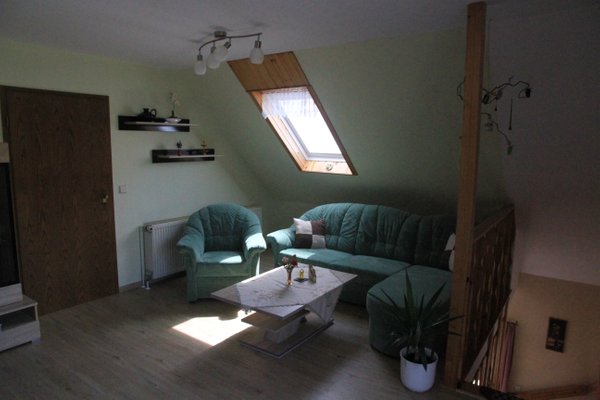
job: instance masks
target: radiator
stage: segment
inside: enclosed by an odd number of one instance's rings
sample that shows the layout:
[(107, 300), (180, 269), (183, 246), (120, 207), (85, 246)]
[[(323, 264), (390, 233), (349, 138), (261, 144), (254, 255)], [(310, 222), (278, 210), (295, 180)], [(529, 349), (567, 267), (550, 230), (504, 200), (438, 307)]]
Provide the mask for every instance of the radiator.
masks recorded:
[(144, 259), (143, 264), (144, 268), (143, 281), (143, 285), (148, 289), (150, 282), (156, 281), (175, 274), (184, 270), (183, 258), (178, 252), (175, 245), (182, 236), (188, 217), (181, 217), (167, 220), (148, 222), (143, 225), (143, 249)]

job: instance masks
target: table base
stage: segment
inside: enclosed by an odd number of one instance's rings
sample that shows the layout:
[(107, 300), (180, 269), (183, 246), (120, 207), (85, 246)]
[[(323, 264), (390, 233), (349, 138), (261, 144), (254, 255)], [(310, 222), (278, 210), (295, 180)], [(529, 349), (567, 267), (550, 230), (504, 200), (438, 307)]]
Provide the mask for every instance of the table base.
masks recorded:
[(333, 319), (325, 323), (313, 313), (309, 313), (304, 316), (305, 320), (299, 323), (297, 330), (291, 335), (278, 342), (270, 339), (273, 338), (273, 333), (268, 330), (261, 329), (255, 326), (244, 331), (240, 339), (241, 344), (268, 355), (278, 358), (284, 357), (288, 353), (304, 343), (314, 336), (328, 328), (333, 324)]

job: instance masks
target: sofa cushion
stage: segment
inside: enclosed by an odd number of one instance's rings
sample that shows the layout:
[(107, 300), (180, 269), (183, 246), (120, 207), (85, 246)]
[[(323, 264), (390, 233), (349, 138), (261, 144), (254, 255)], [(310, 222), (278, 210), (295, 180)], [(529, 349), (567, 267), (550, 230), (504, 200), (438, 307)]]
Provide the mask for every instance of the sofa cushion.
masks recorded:
[(326, 227), (326, 247), (352, 254), (354, 253), (359, 220), (365, 206), (363, 204), (343, 203), (330, 204), (318, 206), (308, 211), (300, 217), (304, 220), (315, 220), (324, 219)]
[(329, 249), (316, 249), (294, 248), (287, 248), (280, 252), (275, 263), (280, 263), (283, 256), (291, 257), (295, 254), (299, 262), (325, 267), (331, 267), (333, 263), (340, 259), (349, 257), (349, 254), (337, 250)]
[(188, 225), (202, 228), (205, 242), (204, 245), (206, 251), (221, 250), (225, 250), (241, 252), (242, 250), (243, 239), (248, 223), (247, 216), (245, 210), (233, 207), (229, 204), (215, 204), (200, 210), (191, 216)]
[(211, 251), (203, 254), (198, 262), (202, 263), (202, 268), (196, 267), (195, 275), (206, 277), (224, 277), (243, 276), (247, 273), (248, 267), (243, 262), (242, 254), (240, 252), (228, 251)]
[(294, 218), (295, 236), (295, 240), (294, 247), (299, 248), (325, 248), (325, 220), (307, 221), (296, 218)]
[(414, 251), (416, 243), (419, 224), (421, 217), (410, 213), (393, 208), (384, 206), (366, 205), (359, 221), (357, 221), (359, 225), (356, 239), (355, 254), (374, 256), (412, 263), (414, 256)]
[(331, 268), (344, 272), (352, 273), (358, 275), (356, 280), (369, 287), (398, 272), (402, 271), (411, 265), (401, 261), (369, 256), (359, 255), (336, 259), (331, 264)]
[(390, 207), (382, 206), (351, 203), (336, 203), (318, 206), (308, 211), (300, 217), (304, 220), (313, 220), (324, 219), (326, 227), (326, 247), (352, 254), (382, 257), (403, 261), (411, 263), (413, 260), (420, 220), (420, 216)]
[(234, 264), (241, 263), (243, 260), (242, 253), (233, 251), (212, 251), (203, 253), (197, 262), (211, 264)]
[(371, 287), (392, 275), (401, 271), (409, 267), (409, 264), (401, 261), (361, 255), (356, 255), (345, 258), (341, 258), (334, 261), (330, 267), (343, 272), (354, 273), (357, 277), (345, 285), (340, 296), (340, 300), (364, 306), (366, 302), (366, 294)]
[(438, 215), (434, 216), (425, 216), (421, 218), (418, 229), (417, 242), (415, 247), (414, 264), (426, 265), (437, 268), (449, 270), (448, 266), (449, 254), (445, 252), (446, 245), (451, 234), (455, 233), (455, 227), (456, 221), (455, 217), (447, 215)]

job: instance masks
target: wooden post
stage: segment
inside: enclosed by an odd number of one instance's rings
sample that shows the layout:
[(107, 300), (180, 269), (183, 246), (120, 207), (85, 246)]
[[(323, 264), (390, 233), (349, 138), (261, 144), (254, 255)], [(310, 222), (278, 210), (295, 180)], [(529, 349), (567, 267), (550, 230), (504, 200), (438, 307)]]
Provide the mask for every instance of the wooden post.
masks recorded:
[(468, 5), (468, 17), (464, 93), (463, 128), (461, 143), (460, 169), (455, 256), (455, 265), (452, 281), (452, 294), (450, 311), (452, 315), (460, 315), (465, 316), (452, 322), (450, 329), (461, 336), (449, 335), (447, 349), (443, 383), (447, 386), (454, 388), (458, 386), (462, 378), (464, 347), (466, 335), (466, 327), (468, 323), (468, 312), (469, 278), (472, 265), (473, 239), (476, 205), (476, 195), (480, 125), (481, 98), (485, 42), (485, 30), (486, 8), (485, 2), (476, 2)]

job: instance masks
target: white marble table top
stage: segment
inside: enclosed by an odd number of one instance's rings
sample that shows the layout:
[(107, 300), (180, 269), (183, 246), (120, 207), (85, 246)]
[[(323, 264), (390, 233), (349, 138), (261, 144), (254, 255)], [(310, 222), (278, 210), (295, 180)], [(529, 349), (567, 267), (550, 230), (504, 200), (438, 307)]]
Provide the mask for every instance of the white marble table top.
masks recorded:
[[(323, 300), (350, 280), (356, 277), (356, 275), (314, 266), (317, 276), (316, 284), (308, 280), (301, 282), (293, 281), (292, 285), (287, 286), (287, 273), (283, 267), (280, 267), (212, 293), (213, 297), (223, 301), (235, 304), (249, 310), (257, 310), (281, 318), (286, 318), (303, 309), (307, 306), (324, 320), (329, 319), (329, 312), (324, 310)], [(300, 267), (305, 270), (305, 276), (308, 276), (308, 265), (301, 264), (294, 269), (292, 277), (297, 278)]]

